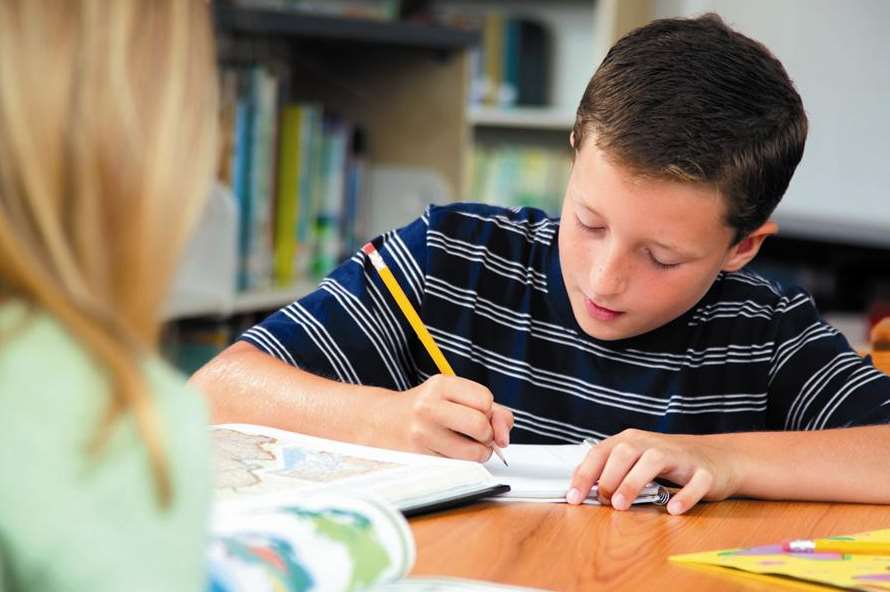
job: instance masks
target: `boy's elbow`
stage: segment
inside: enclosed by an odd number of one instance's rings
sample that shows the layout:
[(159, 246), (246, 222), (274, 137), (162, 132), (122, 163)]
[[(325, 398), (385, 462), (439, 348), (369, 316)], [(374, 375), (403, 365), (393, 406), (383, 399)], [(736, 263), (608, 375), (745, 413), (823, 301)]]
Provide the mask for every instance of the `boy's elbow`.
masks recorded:
[(194, 373), (188, 380), (189, 385), (204, 395), (209, 405), (211, 423), (225, 423), (231, 416), (228, 409), (231, 397), (229, 395), (239, 389), (237, 377), (240, 373), (238, 368), (243, 365), (245, 355), (259, 352), (254, 346), (244, 342), (237, 342), (221, 352)]

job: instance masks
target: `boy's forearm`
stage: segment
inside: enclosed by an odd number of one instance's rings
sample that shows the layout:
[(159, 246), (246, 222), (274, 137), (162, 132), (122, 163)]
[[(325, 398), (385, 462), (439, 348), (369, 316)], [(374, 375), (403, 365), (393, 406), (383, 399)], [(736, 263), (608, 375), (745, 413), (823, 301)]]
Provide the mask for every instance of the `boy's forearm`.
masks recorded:
[(314, 375), (283, 363), (248, 344), (240, 342), (227, 349), (193, 375), (189, 382), (207, 396), (211, 409), (212, 423), (234, 422), (259, 424), (322, 437), (371, 445), (386, 446), (385, 435), (389, 432), (381, 425), (375, 425), (384, 417), (379, 408), (393, 392), (380, 388), (346, 384)]
[(739, 479), (735, 495), (769, 499), (860, 502), (865, 503), (890, 503), (890, 473), (887, 469), (887, 459), (890, 452), (890, 425), (874, 426), (801, 432), (760, 432), (703, 436), (725, 450), (725, 457), (734, 465)]

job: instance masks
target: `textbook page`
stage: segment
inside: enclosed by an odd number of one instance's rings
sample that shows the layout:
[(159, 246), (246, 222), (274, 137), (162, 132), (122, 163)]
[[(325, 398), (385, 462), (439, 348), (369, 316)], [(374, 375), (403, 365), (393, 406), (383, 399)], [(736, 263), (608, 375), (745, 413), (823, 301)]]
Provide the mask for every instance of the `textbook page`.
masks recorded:
[(324, 495), (283, 506), (214, 508), (208, 551), (209, 590), (216, 592), (270, 592), (290, 590), (346, 592), (396, 580), (407, 574), (415, 562), (415, 546), (412, 534), (405, 518), (392, 506), (370, 499)]
[[(515, 444), (503, 450), (509, 466), (505, 467), (497, 458), (493, 457), (484, 464), (495, 480), (510, 485), (511, 490), (495, 500), (504, 501), (565, 502), (565, 495), (569, 488), (572, 474), (577, 465), (584, 459), (590, 447), (586, 444), (568, 445), (531, 445)], [(655, 483), (649, 483), (633, 503), (650, 503), (667, 504), (669, 494), (666, 489)], [(597, 488), (595, 484), (584, 503), (598, 505)]]
[(449, 496), (458, 496), (490, 487), (497, 483), (480, 463), (362, 446), (303, 435), (267, 427), (244, 424), (224, 424), (211, 427), (216, 467), (216, 496), (219, 503), (235, 500), (241, 505), (255, 500), (257, 505), (292, 501), (317, 493), (372, 496), (385, 500), (401, 509), (433, 502)]
[(391, 506), (367, 498), (323, 495), (280, 507), (214, 509), (208, 552), (209, 590), (216, 592), (277, 592), (287, 590), (300, 590), (306, 592), (347, 592), (361, 589), (377, 592), (535, 592), (530, 588), (508, 586), (484, 581), (445, 577), (405, 577), (417, 558), (413, 536), (406, 519)]

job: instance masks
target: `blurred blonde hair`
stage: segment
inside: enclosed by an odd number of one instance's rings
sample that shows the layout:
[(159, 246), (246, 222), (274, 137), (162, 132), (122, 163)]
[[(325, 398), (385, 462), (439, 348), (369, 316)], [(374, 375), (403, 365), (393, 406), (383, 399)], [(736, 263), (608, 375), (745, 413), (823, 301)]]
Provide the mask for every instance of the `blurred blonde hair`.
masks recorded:
[(130, 412), (146, 445), (161, 505), (168, 505), (172, 492), (160, 426), (142, 370), (145, 359), (158, 345), (160, 316), (182, 244), (209, 191), (216, 151), (217, 86), (214, 43), (205, 0), (0, 0), (0, 295), (22, 300), (58, 319), (109, 373), (111, 399), (89, 448), (96, 453), (107, 440), (114, 420)]

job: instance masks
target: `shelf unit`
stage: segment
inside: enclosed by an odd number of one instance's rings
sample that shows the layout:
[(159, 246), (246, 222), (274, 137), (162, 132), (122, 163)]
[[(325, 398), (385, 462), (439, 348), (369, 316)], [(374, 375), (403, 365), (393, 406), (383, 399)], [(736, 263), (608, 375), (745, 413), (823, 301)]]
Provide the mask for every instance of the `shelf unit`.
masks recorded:
[(170, 321), (194, 317), (226, 317), (238, 314), (277, 309), (290, 303), (307, 294), (317, 286), (315, 282), (304, 280), (290, 287), (280, 288), (267, 288), (242, 293), (222, 294), (181, 294), (170, 302), (165, 313), (165, 320)]
[(469, 110), (469, 123), (476, 127), (505, 128), (536, 130), (570, 131), (574, 123), (575, 115), (572, 111), (555, 108), (519, 107), (507, 109), (476, 106)]
[(468, 82), (468, 66), (464, 51), (478, 41), (478, 34), (457, 28), (404, 22), (392, 22), (316, 16), (291, 11), (243, 8), (221, 3), (215, 10), (221, 61), (242, 61), (246, 58), (270, 58), (288, 63), (291, 98), (319, 102), (360, 125), (367, 131), (369, 158), (372, 164), (421, 167), (435, 171), (450, 185), (455, 196), (463, 186), (464, 150), (469, 138), (465, 100)]
[[(284, 10), (242, 7), (228, 2), (216, 2), (213, 9), (221, 62), (269, 61), (287, 65), (287, 93), (291, 99), (320, 102), (366, 129), (368, 159), (373, 166), (417, 167), (433, 171), (446, 182), (451, 196), (457, 196), (464, 181), (465, 152), (470, 138), (466, 110), (468, 71), (465, 49), (479, 41), (478, 33), (451, 27), (405, 22), (329, 17)], [(307, 281), (288, 288), (243, 293), (173, 294), (166, 316), (169, 321), (195, 317), (223, 317), (282, 306), (309, 292), (315, 284)]]
[(409, 22), (333, 17), (270, 9), (247, 8), (218, 2), (213, 12), (218, 30), (246, 35), (298, 37), (304, 39), (323, 40), (364, 44), (401, 46), (416, 49), (431, 49), (446, 52), (459, 51), (478, 42), (478, 33), (457, 28)]

